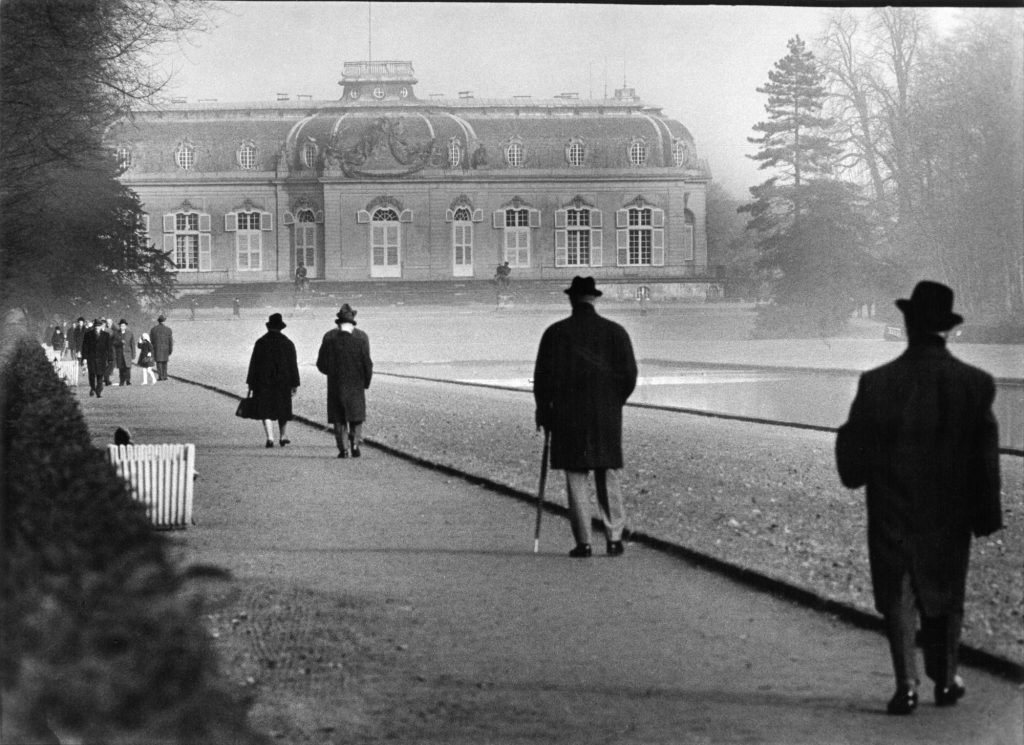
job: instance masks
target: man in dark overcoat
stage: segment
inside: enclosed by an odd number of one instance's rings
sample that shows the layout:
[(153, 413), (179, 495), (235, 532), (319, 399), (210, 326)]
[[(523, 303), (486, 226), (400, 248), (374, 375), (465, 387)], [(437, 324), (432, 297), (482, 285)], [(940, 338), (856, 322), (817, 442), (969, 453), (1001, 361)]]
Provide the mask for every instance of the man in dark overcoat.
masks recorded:
[(625, 514), (618, 486), (617, 470), (623, 466), (622, 444), (622, 408), (636, 386), (637, 368), (629, 335), (622, 326), (598, 315), (593, 302), (603, 294), (596, 287), (593, 278), (576, 276), (566, 291), (572, 308), (571, 316), (548, 327), (542, 336), (534, 370), (534, 392), (536, 407), (536, 424), (551, 435), (550, 465), (553, 469), (565, 469), (572, 529), (576, 544), (569, 556), (581, 558), (591, 556), (591, 518), (589, 506), (588, 471), (593, 471), (598, 504), (605, 531), (607, 552), (612, 556), (623, 553), (622, 535), (625, 525)]
[(81, 356), (82, 342), (88, 329), (85, 318), (80, 316), (76, 321), (72, 329), (68, 335), (69, 339), (69, 345), (74, 359), (81, 361)]
[(356, 329), (355, 312), (346, 302), (340, 310), (336, 318), (337, 328), (327, 332), (323, 338), (317, 360), (317, 369), (327, 376), (327, 404), (328, 422), (333, 424), (339, 458), (361, 457), (362, 425), (366, 417), (365, 391), (370, 386), (373, 369), (368, 336), (363, 331)]
[(129, 330), (127, 320), (121, 318), (117, 328), (112, 331), (111, 338), (113, 347), (114, 361), (119, 373), (119, 386), (131, 385), (131, 369), (136, 346), (134, 334)]
[(90, 388), (90, 396), (100, 397), (103, 389), (107, 362), (112, 354), (111, 339), (110, 335), (104, 331), (104, 320), (95, 318), (92, 328), (83, 336), (81, 355), (87, 366)]
[(842, 483), (850, 489), (866, 485), (869, 558), (876, 610), (883, 615), (898, 689), (886, 708), (890, 714), (910, 714), (918, 704), (915, 634), (919, 614), (926, 673), (934, 682), (935, 703), (940, 706), (953, 705), (966, 692), (957, 667), (971, 536), (987, 536), (1002, 527), (997, 423), (992, 410), (995, 393), (994, 379), (987, 373), (955, 359), (946, 348), (946, 335), (963, 317), (953, 312), (953, 291), (936, 282), (921, 281), (909, 298), (895, 301), (904, 314), (909, 346), (900, 357), (861, 376), (847, 422), (839, 429), (836, 444), (837, 466)]
[(166, 317), (161, 314), (157, 320), (157, 324), (150, 329), (150, 339), (153, 346), (154, 360), (156, 364), (157, 380), (162, 381), (168, 380), (167, 371), (167, 364), (173, 349), (173, 337), (172, 330), (165, 325)]

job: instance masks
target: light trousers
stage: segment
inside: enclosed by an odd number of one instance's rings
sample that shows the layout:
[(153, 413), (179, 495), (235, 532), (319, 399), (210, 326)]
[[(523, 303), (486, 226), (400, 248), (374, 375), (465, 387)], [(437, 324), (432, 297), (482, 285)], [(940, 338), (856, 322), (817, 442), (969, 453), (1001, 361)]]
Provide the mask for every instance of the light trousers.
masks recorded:
[[(594, 469), (594, 482), (600, 518), (603, 524), (606, 540), (611, 541), (621, 540), (625, 522), (625, 515), (618, 483), (617, 471), (613, 469)], [(566, 479), (572, 531), (577, 544), (591, 543), (591, 503), (587, 471), (566, 470)]]

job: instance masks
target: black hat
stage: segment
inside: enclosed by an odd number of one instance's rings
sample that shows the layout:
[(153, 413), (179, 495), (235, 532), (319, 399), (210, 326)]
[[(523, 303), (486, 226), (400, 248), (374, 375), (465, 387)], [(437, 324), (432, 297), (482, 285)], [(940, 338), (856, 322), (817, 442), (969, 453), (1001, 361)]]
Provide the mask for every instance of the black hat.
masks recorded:
[(128, 325), (128, 323), (126, 319), (123, 318), (119, 320), (118, 325), (125, 324), (123, 325)]
[(566, 294), (572, 296), (587, 296), (600, 297), (603, 293), (596, 289), (595, 281), (593, 277), (585, 277), (575, 276), (572, 281), (570, 287), (562, 291)]
[(93, 326), (95, 327), (99, 327), (104, 325), (104, 321), (100, 318), (96, 318), (93, 322)]
[(159, 323), (163, 323), (166, 319), (166, 317), (162, 314), (158, 316), (157, 321)]
[(265, 324), (268, 329), (276, 329), (278, 330), (286, 328), (286, 326), (280, 313), (275, 313), (270, 315), (267, 323)]
[(963, 322), (963, 317), (952, 312), (954, 294), (951, 288), (939, 283), (925, 280), (920, 282), (915, 286), (910, 299), (899, 299), (895, 301), (896, 306), (903, 312), (908, 325), (920, 326), (937, 331), (946, 331)]
[(337, 315), (336, 320), (337, 323), (349, 323), (356, 324), (355, 318), (357, 311), (351, 307), (348, 303), (344, 303), (341, 307)]
[(80, 321), (84, 323), (87, 320), (85, 319), (86, 318), (79, 316), (76, 322)]

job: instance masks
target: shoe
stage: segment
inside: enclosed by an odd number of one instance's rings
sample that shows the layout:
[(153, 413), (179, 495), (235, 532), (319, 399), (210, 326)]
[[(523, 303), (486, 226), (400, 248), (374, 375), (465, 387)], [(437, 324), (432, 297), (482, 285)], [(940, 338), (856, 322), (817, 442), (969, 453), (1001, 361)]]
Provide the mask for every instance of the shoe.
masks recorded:
[(361, 451), (359, 447), (357, 446), (353, 446), (352, 449), (352, 457), (357, 458), (357, 457), (361, 457)]
[(900, 686), (887, 705), (887, 713), (891, 715), (909, 715), (917, 708), (918, 702), (918, 696), (917, 692), (914, 688), (906, 686)]
[(621, 556), (624, 552), (624, 546), (621, 540), (615, 541), (607, 541), (607, 554), (610, 556)]
[(958, 676), (954, 676), (953, 682), (950, 685), (943, 687), (936, 685), (934, 692), (936, 706), (942, 707), (955, 705), (959, 699), (965, 695), (966, 689), (962, 679)]
[(96, 395), (96, 393), (94, 389), (90, 389), (90, 394), (89, 392), (90, 397), (92, 397)]
[(281, 447), (283, 447), (287, 445), (291, 442), (289, 439), (281, 439), (279, 443)]
[(590, 544), (585, 543), (581, 543), (569, 552), (569, 556), (573, 558), (587, 558), (592, 556), (592, 550)]
[(338, 453), (337, 457), (340, 458), (347, 458), (350, 456), (349, 455), (348, 451), (342, 450)]
[(269, 449), (274, 447), (274, 444), (272, 440), (267, 440), (265, 445), (266, 446), (264, 447)]

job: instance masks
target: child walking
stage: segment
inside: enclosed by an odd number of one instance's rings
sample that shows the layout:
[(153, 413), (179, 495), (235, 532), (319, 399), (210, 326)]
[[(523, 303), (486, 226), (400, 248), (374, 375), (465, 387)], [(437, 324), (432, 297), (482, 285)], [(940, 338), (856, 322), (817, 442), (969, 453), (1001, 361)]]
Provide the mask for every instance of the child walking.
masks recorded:
[(140, 351), (137, 364), (141, 368), (143, 379), (141, 385), (146, 385), (148, 381), (154, 384), (157, 382), (154, 370), (154, 364), (153, 347), (148, 333), (143, 333), (138, 343), (138, 347)]

